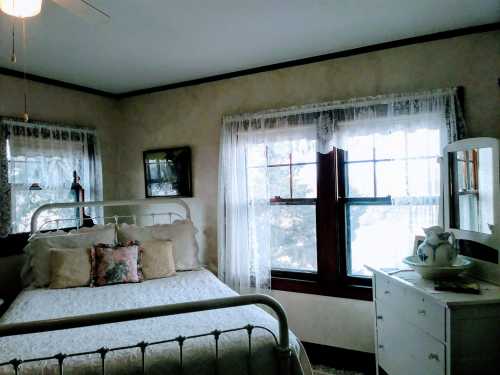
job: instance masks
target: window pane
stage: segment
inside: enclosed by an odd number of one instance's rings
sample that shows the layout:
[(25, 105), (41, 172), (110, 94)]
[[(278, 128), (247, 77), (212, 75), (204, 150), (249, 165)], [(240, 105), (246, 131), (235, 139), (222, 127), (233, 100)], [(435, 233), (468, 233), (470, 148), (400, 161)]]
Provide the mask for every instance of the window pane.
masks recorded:
[(302, 139), (304, 140), (292, 141), (292, 163), (316, 163), (317, 159), (316, 141), (308, 140)]
[(471, 185), (468, 170), (468, 166), (466, 161), (458, 160), (457, 161), (457, 167), (458, 189), (459, 191), (464, 190), (468, 190), (468, 187)]
[(266, 166), (267, 164), (266, 150), (266, 146), (263, 144), (254, 144), (256, 145), (251, 145), (248, 147), (247, 158), (247, 163), (249, 167)]
[(424, 129), (419, 129), (413, 132), (408, 133), (407, 140), (408, 145), (407, 150), (408, 157), (437, 156), (441, 154), (440, 134), (439, 129)]
[(307, 164), (309, 165), (292, 166), (293, 182), (293, 198), (316, 198), (317, 182), (317, 168), (316, 164)]
[[(15, 220), (13, 223), (13, 232), (30, 232), (30, 227), (31, 217), (36, 209), (44, 204), (56, 202), (71, 202), (75, 200), (71, 194), (69, 189), (57, 189), (29, 190), (29, 186), (23, 185), (12, 185), (11, 196), (12, 194), (12, 204), (13, 216)], [(51, 221), (60, 220), (59, 227), (71, 227), (76, 225), (75, 219), (75, 209), (52, 209), (44, 212), (39, 216), (38, 224), (47, 223), (40, 229), (56, 229), (58, 226), (56, 222), (46, 223), (47, 221)]]
[(271, 207), (271, 235), (272, 257), (272, 268), (277, 269), (317, 271), (316, 232), (316, 209), (315, 205), (275, 205)]
[(160, 178), (159, 175), (159, 166), (157, 162), (151, 161), (147, 161), (147, 165), (149, 174), (151, 180), (157, 180)]
[(374, 187), (373, 164), (371, 161), (366, 163), (347, 163), (348, 183), (348, 197), (374, 197)]
[(341, 147), (347, 151), (347, 160), (351, 161), (368, 160), (373, 160), (373, 136), (369, 136), (357, 136), (349, 137), (346, 141), (346, 145)]
[(477, 214), (469, 214), (472, 213), (478, 212), (478, 207), (477, 196), (473, 194), (468, 194), (466, 195), (459, 195), (458, 199), (459, 211), (459, 224), (461, 229), (464, 229), (477, 232), (481, 232), (481, 228), (479, 227), (478, 216)]
[[(290, 198), (290, 171), (288, 166), (283, 167), (272, 167), (268, 168), (269, 188), (271, 198), (278, 196), (282, 198)], [(265, 189), (265, 184), (259, 187), (262, 189)]]
[(415, 197), (436, 196), (440, 196), (440, 166), (436, 158), (429, 159), (408, 160), (408, 185), (409, 195)]
[(403, 158), (406, 156), (405, 143), (405, 137), (403, 131), (395, 131), (389, 134), (375, 134), (375, 155), (376, 159), (388, 159)]
[(282, 164), (289, 164), (290, 162), (291, 145), (290, 142), (276, 142), (268, 145), (268, 161), (269, 165)]
[(438, 217), (438, 205), (402, 206), (349, 205), (347, 211), (349, 228), (348, 239), (350, 243), (350, 259), (348, 259), (348, 274), (355, 276), (368, 276), (368, 272), (363, 266), (367, 264), (378, 267), (399, 267), (404, 257), (412, 254), (415, 235), (423, 235), (422, 228), (437, 224), (433, 221)]
[(22, 157), (17, 157), (9, 160), (9, 182), (14, 184), (30, 184), (30, 185), (34, 182), (41, 183), (40, 171), (42, 167), (42, 163), (34, 157), (29, 159)]
[(399, 197), (407, 196), (406, 187), (406, 165), (404, 161), (384, 161), (376, 163), (377, 197), (384, 197), (388, 196)]

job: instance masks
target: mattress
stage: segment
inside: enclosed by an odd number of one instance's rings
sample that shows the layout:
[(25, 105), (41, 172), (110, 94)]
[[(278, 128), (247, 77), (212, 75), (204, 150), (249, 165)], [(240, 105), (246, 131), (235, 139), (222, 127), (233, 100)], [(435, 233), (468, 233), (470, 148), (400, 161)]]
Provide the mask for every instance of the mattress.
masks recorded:
[[(223, 330), (243, 327), (248, 324), (263, 326), (278, 335), (278, 321), (258, 306), (243, 306), (230, 308), (111, 324), (35, 334), (0, 338), (0, 363), (16, 358), (25, 360), (30, 358), (49, 357), (59, 353), (73, 353), (96, 350), (102, 347), (108, 348), (133, 345), (142, 341), (151, 342), (211, 332), (215, 329)], [(207, 270), (180, 272), (174, 277), (146, 281), (138, 284), (125, 284), (94, 288), (76, 288), (56, 290), (46, 289), (25, 290), (17, 298), (0, 320), (0, 324), (16, 323), (162, 305), (214, 298), (227, 297), (237, 295)], [(250, 366), (248, 359), (248, 335), (245, 330), (222, 334), (219, 340), (219, 361), (215, 361), (215, 341), (213, 336), (187, 340), (183, 346), (183, 374), (214, 374), (216, 366), (219, 374), (275, 374), (277, 368), (274, 337), (264, 330), (255, 329), (252, 335), (252, 353)], [(147, 374), (179, 373), (179, 347), (177, 342), (147, 347), (145, 365)], [(106, 360), (106, 374), (132, 374), (141, 372), (141, 356), (138, 348), (108, 353)], [(67, 358), (64, 363), (66, 374), (100, 374), (100, 358), (98, 354)], [(290, 338), (292, 353), (292, 374), (311, 374), (310, 366), (298, 339), (291, 333)], [(22, 374), (32, 373), (55, 374), (58, 368), (56, 359), (39, 362), (23, 363)], [(13, 374), (11, 366), (2, 366), (0, 374)]]

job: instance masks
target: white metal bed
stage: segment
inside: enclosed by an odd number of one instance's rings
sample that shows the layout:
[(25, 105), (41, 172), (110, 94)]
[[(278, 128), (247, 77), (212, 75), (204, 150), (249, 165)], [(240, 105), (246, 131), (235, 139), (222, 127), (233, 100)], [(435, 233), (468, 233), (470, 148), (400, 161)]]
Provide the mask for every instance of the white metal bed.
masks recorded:
[[(23, 364), (37, 361), (50, 360), (56, 360), (58, 364), (58, 373), (63, 374), (65, 370), (65, 363), (67, 359), (77, 356), (93, 354), (98, 355), (101, 361), (101, 373), (106, 374), (106, 360), (108, 353), (128, 349), (136, 349), (141, 352), (142, 374), (146, 373), (146, 365), (147, 359), (146, 348), (165, 343), (176, 343), (178, 347), (178, 367), (179, 373), (183, 373), (183, 345), (188, 340), (193, 340), (203, 337), (213, 337), (215, 345), (215, 373), (218, 373), (218, 362), (221, 354), (218, 345), (220, 337), (229, 332), (240, 331), (248, 333), (247, 373), (252, 373), (252, 333), (258, 330), (265, 331), (273, 337), (275, 343), (277, 366), (280, 374), (290, 374), (292, 353), (286, 313), (280, 304), (274, 299), (266, 295), (255, 294), (249, 295), (195, 301), (119, 311), (114, 311), (88, 315), (84, 315), (39, 321), (34, 321), (10, 324), (0, 324), (0, 339), (13, 336), (55, 331), (151, 318), (168, 316), (258, 304), (267, 306), (274, 312), (279, 324), (278, 336), (268, 328), (257, 324), (250, 324), (229, 329), (219, 329), (215, 327), (211, 331), (195, 335), (180, 335), (176, 337), (169, 337), (153, 342), (140, 341), (131, 343), (125, 346), (107, 348), (105, 345), (92, 351), (88, 351), (72, 353), (54, 353), (50, 356), (27, 358), (11, 358), (7, 361), (0, 361), (0, 368), (7, 366), (11, 368), (14, 374), (20, 374)], [(37, 209), (33, 215), (31, 222), (31, 235), (36, 234), (46, 223), (39, 227), (38, 220), (41, 213), (47, 210), (63, 208), (104, 207), (137, 206), (146, 207), (157, 206), (162, 204), (175, 205), (185, 210), (185, 218), (190, 219), (191, 215), (188, 204), (180, 199), (159, 198), (146, 200), (130, 200), (72, 203), (58, 203), (44, 205)], [(150, 213), (143, 215), (110, 216), (99, 218), (111, 220), (117, 223), (122, 218), (128, 218), (136, 222), (137, 216), (149, 216), (155, 221), (157, 217), (166, 216), (172, 223), (172, 216), (183, 217), (179, 213), (170, 211), (165, 213)]]

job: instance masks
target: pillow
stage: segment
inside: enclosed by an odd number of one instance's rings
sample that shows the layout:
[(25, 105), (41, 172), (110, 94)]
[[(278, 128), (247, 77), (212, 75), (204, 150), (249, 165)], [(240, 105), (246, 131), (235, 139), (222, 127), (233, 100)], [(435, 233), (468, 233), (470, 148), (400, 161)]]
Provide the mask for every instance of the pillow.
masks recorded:
[(60, 249), (50, 248), (50, 281), (49, 288), (56, 289), (85, 286), (89, 286), (91, 279), (91, 266), (90, 249), (81, 248), (71, 249)]
[(171, 241), (152, 240), (150, 241), (146, 241), (142, 243), (143, 252), (142, 253), (142, 270), (144, 279), (150, 279), (161, 278), (175, 275), (176, 272), (173, 254), (173, 246)]
[(198, 255), (199, 251), (195, 236), (196, 230), (191, 221), (187, 220), (179, 220), (171, 224), (154, 225), (147, 227), (140, 227), (135, 225), (121, 224), (118, 227), (118, 231), (117, 235), (119, 241), (138, 241), (142, 243), (153, 240), (168, 240), (172, 241), (173, 247), (173, 255), (177, 271), (198, 269), (201, 265), (198, 259)]
[[(26, 256), (21, 271), (20, 276), (23, 287), (27, 287), (34, 284), (34, 275), (33, 270), (31, 265), (32, 259), (30, 253), (29, 255), (26, 246), (23, 251), (25, 252)], [(59, 235), (63, 235), (68, 234), (60, 229), (55, 231), (50, 231), (41, 233), (37, 233), (28, 240), (33, 240), (37, 238), (49, 237)]]
[(91, 252), (92, 262), (92, 285), (100, 286), (121, 283), (134, 283), (141, 282), (143, 278), (141, 270), (141, 248), (137, 242), (130, 242), (125, 245), (119, 244), (115, 246), (111, 246), (104, 244), (99, 244), (94, 247)]
[(28, 245), (24, 248), (24, 252), (28, 255), (28, 269), (23, 270), (24, 279), (27, 280), (29, 273), (29, 265), (31, 269), (33, 281), (32, 285), (36, 287), (46, 287), (50, 282), (50, 248), (84, 248), (89, 249), (96, 243), (114, 244), (115, 240), (115, 224), (109, 224), (104, 226), (102, 225), (96, 226), (81, 233), (66, 233), (57, 232), (50, 235), (46, 234), (36, 235), (30, 239)]

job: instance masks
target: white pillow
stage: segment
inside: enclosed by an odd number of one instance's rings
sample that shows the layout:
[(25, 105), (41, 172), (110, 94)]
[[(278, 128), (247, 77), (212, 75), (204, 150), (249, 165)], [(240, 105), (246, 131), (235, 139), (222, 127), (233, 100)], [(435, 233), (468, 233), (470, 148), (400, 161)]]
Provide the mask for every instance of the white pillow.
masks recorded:
[(22, 274), (23, 282), (30, 281), (29, 272), (26, 268), (31, 266), (32, 276), (32, 285), (36, 287), (46, 287), (50, 282), (50, 248), (91, 248), (94, 244), (101, 243), (113, 245), (116, 237), (114, 224), (109, 224), (104, 226), (100, 225), (89, 228), (82, 228), (81, 232), (73, 231), (69, 233), (61, 232), (46, 234), (35, 235), (24, 249), (24, 251), (28, 256), (28, 267), (24, 267)]
[[(25, 246), (24, 250), (23, 250), (26, 254), (24, 263), (21, 270), (20, 276), (23, 287), (27, 287), (34, 284), (34, 277), (33, 270), (31, 264), (32, 258), (30, 253), (28, 253), (28, 246)], [(31, 242), (35, 239), (67, 234), (67, 233), (61, 230), (57, 230), (55, 231), (50, 231), (42, 233), (37, 233), (32, 237), (30, 239)]]
[(136, 225), (130, 225), (125, 223), (118, 226), (118, 242), (135, 241), (142, 243), (153, 240), (168, 240), (172, 241), (174, 253), (174, 258), (177, 271), (182, 271), (199, 269), (201, 265), (198, 258), (199, 250), (195, 236), (197, 231), (192, 222), (188, 220), (178, 220), (171, 224), (164, 224), (145, 227), (140, 227)]

